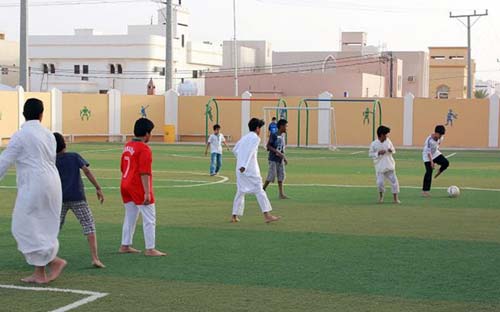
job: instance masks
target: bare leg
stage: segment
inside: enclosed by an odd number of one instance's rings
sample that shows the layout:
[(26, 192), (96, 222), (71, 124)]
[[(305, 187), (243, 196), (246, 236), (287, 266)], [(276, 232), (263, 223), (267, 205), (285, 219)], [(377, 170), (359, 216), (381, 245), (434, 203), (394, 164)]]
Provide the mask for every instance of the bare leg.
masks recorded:
[(105, 268), (105, 266), (100, 260), (98, 256), (97, 246), (97, 242), (95, 233), (89, 233), (87, 237), (89, 245), (92, 258), (92, 265), (97, 268)]
[(379, 198), (378, 203), (382, 204), (384, 201), (384, 192), (379, 192)]
[(154, 249), (146, 249), (145, 254), (146, 256), (155, 257), (167, 256), (167, 254), (158, 250), (153, 248)]
[(280, 199), (287, 199), (289, 198), (285, 195), (284, 191), (284, 188), (283, 181), (278, 181), (279, 191), (280, 195)]
[(46, 274), (45, 267), (41, 267), (35, 266), (35, 268), (34, 272), (31, 276), (21, 279), (22, 282), (28, 283), (43, 284), (47, 284), (49, 281)]
[(271, 182), (266, 180), (263, 186), (263, 190), (265, 191), (268, 186)]
[(236, 223), (240, 222), (240, 220), (238, 216), (236, 215), (232, 215), (231, 222), (232, 223)]
[(394, 203), (399, 204), (401, 204), (401, 201), (399, 199), (398, 193), (394, 193), (393, 195)]
[(125, 254), (126, 253), (140, 253), (141, 251), (136, 249), (129, 245), (121, 245), (119, 251), (119, 253)]
[(274, 216), (270, 213), (269, 212), (265, 212), (264, 214), (265, 222), (267, 223), (271, 223), (279, 220), (282, 218), (279, 216)]
[(60, 275), (64, 269), (66, 267), (67, 263), (65, 260), (58, 257), (57, 257), (48, 265), (51, 271), (48, 279), (50, 283), (51, 282), (57, 279)]

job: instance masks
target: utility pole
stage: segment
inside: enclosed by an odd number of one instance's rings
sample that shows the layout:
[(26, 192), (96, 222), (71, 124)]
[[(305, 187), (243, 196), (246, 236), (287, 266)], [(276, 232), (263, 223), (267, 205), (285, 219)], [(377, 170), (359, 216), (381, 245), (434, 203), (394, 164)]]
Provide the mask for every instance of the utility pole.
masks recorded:
[(25, 91), (29, 91), (28, 76), (28, 0), (21, 0), (20, 11), (20, 64), (19, 81), (19, 85), (23, 87)]
[(165, 5), (166, 3), (166, 22), (165, 20), (166, 28), (166, 40), (165, 45), (166, 43), (165, 66), (165, 92), (169, 91), (172, 87), (173, 75), (173, 40), (172, 27), (173, 29), (172, 22), (172, 0), (166, 0)]
[(236, 0), (233, 0), (233, 29), (234, 33), (233, 40), (233, 53), (234, 73), (234, 80), (235, 96), (238, 97), (239, 95), (239, 89), (238, 68), (238, 60), (237, 39), (237, 35), (236, 28), (237, 24), (236, 19)]
[[(468, 49), (467, 72), (467, 98), (470, 99), (472, 98), (473, 81), (472, 80), (472, 70), (471, 35), (471, 29), (479, 19), (483, 16), (488, 16), (488, 10), (485, 10), (485, 13), (478, 13), (475, 9), (473, 14), (454, 15), (450, 11), (450, 18), (457, 18), (467, 29), (468, 39), (467, 37), (468, 45)], [(477, 17), (477, 18), (471, 25), (471, 17)], [(464, 23), (461, 19), (466, 17), (467, 23)]]
[(389, 52), (390, 60), (390, 97), (392, 98), (394, 94), (393, 92), (394, 84), (394, 80), (393, 82), (394, 77), (393, 73), (394, 73), (393, 53), (392, 51)]

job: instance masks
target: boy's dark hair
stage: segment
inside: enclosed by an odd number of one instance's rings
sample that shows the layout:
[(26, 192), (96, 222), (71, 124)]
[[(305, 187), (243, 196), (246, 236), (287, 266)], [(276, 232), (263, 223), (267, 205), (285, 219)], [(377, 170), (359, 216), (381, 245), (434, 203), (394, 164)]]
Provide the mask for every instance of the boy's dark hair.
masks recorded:
[(389, 131), (392, 130), (388, 127), (381, 125), (383, 126), (379, 126), (377, 130), (377, 136), (380, 137), (383, 135), (386, 135), (391, 132)]
[(277, 124), (278, 129), (282, 126), (284, 126), (288, 124), (288, 121), (284, 119), (280, 119)]
[(214, 131), (221, 128), (222, 127), (218, 124), (215, 124), (213, 127), (213, 129)]
[(135, 122), (134, 129), (134, 135), (137, 137), (143, 137), (151, 133), (155, 126), (153, 122), (150, 120), (146, 118), (140, 118)]
[(444, 126), (443, 125), (439, 125), (435, 127), (435, 133), (437, 133), (441, 135), (445, 135), (446, 130)]
[(54, 134), (56, 141), (57, 145), (56, 152), (59, 153), (65, 149), (66, 147), (66, 145), (64, 137), (60, 133), (56, 132)]
[(27, 122), (28, 121), (33, 120), (37, 120), (41, 117), (40, 116), (44, 111), (44, 106), (42, 101), (38, 99), (34, 98), (29, 98), (31, 99), (26, 100), (23, 110), (23, 114)]
[(258, 128), (262, 128), (265, 124), (266, 123), (262, 120), (257, 118), (252, 118), (249, 122), (248, 124), (249, 130), (253, 132)]
[(276, 117), (272, 117), (272, 121), (276, 121), (278, 119)]

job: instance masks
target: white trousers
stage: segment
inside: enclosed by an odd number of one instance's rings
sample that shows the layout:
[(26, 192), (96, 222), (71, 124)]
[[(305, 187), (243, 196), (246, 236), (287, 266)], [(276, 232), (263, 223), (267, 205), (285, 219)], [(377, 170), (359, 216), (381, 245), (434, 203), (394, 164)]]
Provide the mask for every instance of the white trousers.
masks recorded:
[(400, 190), (398, 179), (395, 173), (395, 171), (388, 171), (384, 173), (377, 173), (376, 178), (377, 176), (377, 185), (379, 192), (385, 193), (385, 183), (384, 185), (385, 179), (386, 179), (390, 181), (393, 194), (397, 194), (401, 191)]
[(131, 246), (133, 243), (133, 238), (139, 213), (141, 213), (143, 221), (143, 228), (145, 244), (146, 249), (155, 249), (155, 237), (156, 217), (155, 206), (154, 204), (148, 205), (137, 205), (133, 202), (129, 202), (124, 205), (125, 209), (125, 214), (122, 233), (122, 245), (127, 246)]
[(234, 199), (232, 215), (243, 216), (245, 205), (245, 194), (251, 194), (255, 195), (261, 210), (263, 214), (264, 213), (272, 211), (272, 207), (266, 193), (263, 189), (262, 180), (260, 177), (248, 177), (242, 174), (237, 173), (237, 192)]

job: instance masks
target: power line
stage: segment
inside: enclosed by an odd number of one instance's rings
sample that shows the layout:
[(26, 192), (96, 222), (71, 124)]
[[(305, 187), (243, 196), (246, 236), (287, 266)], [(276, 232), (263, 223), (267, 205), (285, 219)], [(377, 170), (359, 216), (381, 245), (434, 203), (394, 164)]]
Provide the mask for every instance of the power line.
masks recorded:
[[(157, 3), (157, 1), (149, 0), (90, 0), (86, 1), (82, 0), (69, 0), (65, 1), (53, 1), (37, 2), (33, 2), (28, 6), (33, 7), (37, 7), (60, 6), (71, 6), (92, 5), (115, 4), (142, 3)], [(19, 2), (8, 3), (0, 4), (0, 7), (8, 8), (13, 7), (18, 7), (20, 6)]]

